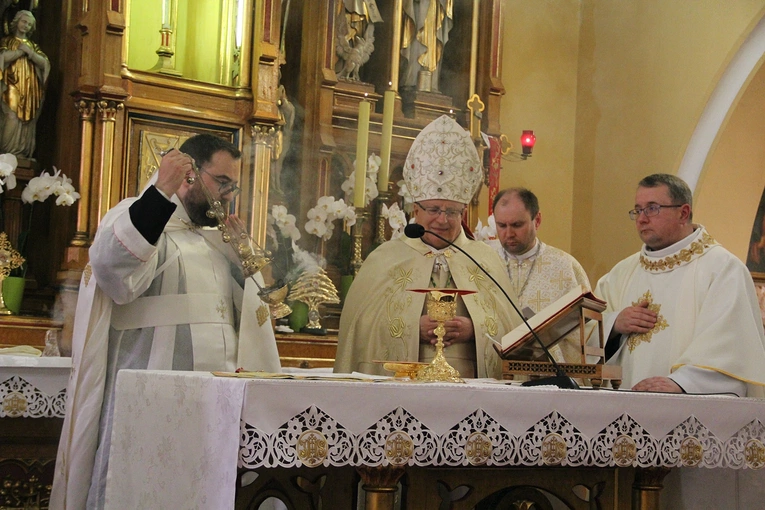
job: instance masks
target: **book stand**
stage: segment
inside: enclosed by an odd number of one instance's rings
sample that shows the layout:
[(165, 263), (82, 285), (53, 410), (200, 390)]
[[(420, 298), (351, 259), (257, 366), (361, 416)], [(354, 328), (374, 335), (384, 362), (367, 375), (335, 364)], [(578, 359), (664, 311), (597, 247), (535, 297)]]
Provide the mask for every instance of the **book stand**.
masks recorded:
[[(604, 335), (601, 312), (605, 309), (605, 305), (587, 298), (583, 295), (551, 317), (535, 330), (548, 349), (556, 344), (578, 329), (580, 345), (580, 363), (557, 363), (569, 377), (588, 379), (593, 388), (599, 389), (605, 381), (609, 381), (614, 390), (621, 386), (622, 369), (619, 365), (605, 365)], [(550, 361), (538, 361), (547, 357), (538, 344), (531, 332), (526, 332), (517, 348), (503, 352), (502, 378), (512, 380), (517, 374), (534, 378), (556, 375), (555, 367)], [(595, 321), (598, 334), (598, 346), (587, 345), (588, 337), (585, 326), (588, 321)], [(527, 359), (530, 352), (532, 360), (516, 359), (525, 353)], [(594, 363), (587, 363), (588, 356), (598, 358)], [(518, 328), (527, 328), (525, 323)], [(578, 321), (572, 319), (578, 316)]]

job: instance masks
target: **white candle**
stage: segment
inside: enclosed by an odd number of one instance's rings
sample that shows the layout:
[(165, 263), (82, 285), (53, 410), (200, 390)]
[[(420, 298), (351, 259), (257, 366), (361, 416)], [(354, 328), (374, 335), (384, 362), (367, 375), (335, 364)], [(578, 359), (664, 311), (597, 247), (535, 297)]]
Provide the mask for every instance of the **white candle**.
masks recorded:
[(369, 124), (371, 103), (366, 100), (366, 93), (365, 99), (359, 102), (356, 154), (356, 162), (354, 192), (354, 205), (357, 209), (365, 207), (365, 201), (366, 171), (367, 163)]

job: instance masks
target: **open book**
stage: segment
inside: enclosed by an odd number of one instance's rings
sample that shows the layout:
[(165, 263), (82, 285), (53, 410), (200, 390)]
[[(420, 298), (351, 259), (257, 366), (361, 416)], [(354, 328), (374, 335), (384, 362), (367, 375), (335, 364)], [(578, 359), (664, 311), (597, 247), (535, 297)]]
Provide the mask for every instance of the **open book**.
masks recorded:
[[(529, 319), (528, 323), (534, 330), (539, 338), (548, 349), (564, 338), (579, 326), (582, 316), (582, 308), (588, 309), (600, 313), (606, 308), (606, 302), (598, 298), (578, 285), (557, 300), (540, 311)], [(501, 338), (501, 347), (496, 342), (494, 346), (502, 359), (529, 360), (547, 360), (543, 350), (525, 324), (521, 324)]]

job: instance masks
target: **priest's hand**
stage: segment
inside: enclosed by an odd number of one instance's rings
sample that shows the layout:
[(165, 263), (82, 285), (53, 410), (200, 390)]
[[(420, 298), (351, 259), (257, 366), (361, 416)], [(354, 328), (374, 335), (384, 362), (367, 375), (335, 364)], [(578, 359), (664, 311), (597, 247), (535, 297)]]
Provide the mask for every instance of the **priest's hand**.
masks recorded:
[(613, 330), (620, 334), (646, 333), (652, 330), (657, 321), (658, 314), (655, 311), (648, 309), (649, 303), (643, 300), (639, 305), (625, 308), (619, 313), (614, 324)]
[(192, 165), (191, 157), (177, 150), (172, 150), (163, 156), (158, 171), (158, 178), (155, 187), (168, 197), (173, 196), (183, 183), (185, 178), (195, 176)]
[[(462, 317), (458, 316), (453, 319), (443, 323), (446, 331), (443, 339), (445, 347), (454, 343), (467, 342), (471, 340), (474, 336), (472, 320), (468, 317)], [(438, 324), (426, 315), (422, 315), (420, 319), (420, 343), (424, 343), (434, 345), (438, 342), (435, 334), (435, 330)]]
[(684, 390), (673, 380), (667, 377), (651, 377), (642, 380), (632, 387), (633, 391), (659, 392), (666, 393), (684, 393)]

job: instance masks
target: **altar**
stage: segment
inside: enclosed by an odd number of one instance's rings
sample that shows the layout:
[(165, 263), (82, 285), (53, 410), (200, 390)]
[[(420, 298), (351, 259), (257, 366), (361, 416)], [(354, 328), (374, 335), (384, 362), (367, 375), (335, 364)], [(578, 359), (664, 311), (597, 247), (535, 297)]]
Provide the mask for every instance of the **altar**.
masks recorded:
[[(122, 370), (118, 376), (113, 436), (106, 496), (107, 508), (254, 508), (269, 495), (285, 497), (289, 508), (355, 508), (350, 501), (366, 498), (366, 508), (391, 508), (399, 504), (392, 493), (401, 475), (412, 476), (402, 508), (481, 508), (470, 472), (486, 478), (497, 469), (522, 474), (524, 468), (538, 471), (521, 486), (540, 485), (544, 478), (574, 473), (567, 483), (575, 496), (567, 501), (571, 508), (626, 508), (632, 502), (648, 509), (659, 500), (629, 494), (633, 467), (646, 472), (681, 467), (753, 470), (765, 467), (765, 401), (724, 396), (697, 396), (529, 387), (477, 381), (466, 384), (411, 383), (398, 381), (249, 379), (199, 373)], [(579, 483), (575, 476), (577, 472), (596, 473), (597, 484)], [(459, 473), (465, 483), (447, 482), (449, 473)], [(360, 473), (366, 494), (353, 487), (357, 480)], [(514, 485), (505, 474), (496, 481)]]

